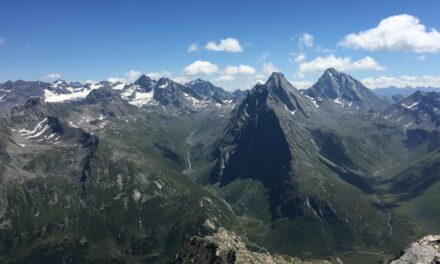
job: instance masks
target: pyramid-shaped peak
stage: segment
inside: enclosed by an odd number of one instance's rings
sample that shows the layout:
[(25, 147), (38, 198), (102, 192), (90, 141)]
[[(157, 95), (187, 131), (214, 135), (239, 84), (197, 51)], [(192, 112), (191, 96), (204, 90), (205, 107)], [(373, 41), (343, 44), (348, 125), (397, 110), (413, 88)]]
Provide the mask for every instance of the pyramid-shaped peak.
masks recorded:
[(211, 86), (213, 87), (216, 86), (209, 81), (198, 78), (189, 82), (185, 83), (185, 86)]
[(324, 99), (329, 100), (342, 107), (359, 109), (367, 111), (371, 109), (376, 110), (381, 110), (388, 106), (388, 102), (384, 99), (379, 97), (363, 85), (360, 81), (345, 73), (339, 72), (333, 68), (327, 68), (318, 81), (310, 88), (304, 92), (309, 96), (319, 100)]
[(334, 68), (329, 68), (324, 71), (324, 75), (326, 74), (331, 76), (332, 75), (337, 75), (335, 76), (342, 74)]
[(268, 88), (272, 88), (277, 87), (282, 88), (288, 90), (292, 90), (292, 89), (296, 90), (296, 89), (285, 77), (281, 72), (273, 72), (264, 85), (268, 87)]
[(284, 75), (280, 72), (273, 72), (266, 83), (272, 82), (276, 82), (279, 83), (277, 82), (287, 81), (287, 80)]

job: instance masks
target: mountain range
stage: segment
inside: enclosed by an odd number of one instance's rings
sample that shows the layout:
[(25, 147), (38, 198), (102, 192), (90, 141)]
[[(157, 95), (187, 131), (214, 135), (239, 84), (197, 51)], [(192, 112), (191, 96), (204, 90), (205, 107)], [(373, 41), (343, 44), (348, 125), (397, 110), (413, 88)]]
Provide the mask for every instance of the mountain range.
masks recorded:
[(418, 91), (427, 92), (438, 92), (440, 91), (440, 87), (408, 87), (410, 86), (404, 87), (399, 87), (389, 86), (391, 87), (387, 87), (372, 89), (373, 92), (380, 96), (384, 96), (391, 97), (398, 95), (405, 96), (407, 96), (414, 93)]
[[(232, 93), (199, 78), (183, 85), (166, 78), (154, 80), (144, 75), (133, 83), (107, 82), (84, 84), (59, 80), (52, 83), (19, 81), (0, 84), (0, 182), (0, 261), (4, 263), (91, 262), (165, 263), (188, 256), (185, 252), (193, 236), (215, 238), (218, 231), (232, 232), (251, 249), (306, 259), (329, 259), (352, 263), (375, 263), (389, 260), (410, 242), (425, 234), (440, 231), (440, 208), (436, 205), (440, 192), (440, 93), (418, 91), (406, 97), (391, 99), (377, 95), (351, 76), (328, 68), (315, 84), (307, 90), (298, 90), (280, 73), (273, 73), (264, 84), (257, 84), (249, 91)], [(203, 251), (209, 249), (209, 245), (202, 244)]]

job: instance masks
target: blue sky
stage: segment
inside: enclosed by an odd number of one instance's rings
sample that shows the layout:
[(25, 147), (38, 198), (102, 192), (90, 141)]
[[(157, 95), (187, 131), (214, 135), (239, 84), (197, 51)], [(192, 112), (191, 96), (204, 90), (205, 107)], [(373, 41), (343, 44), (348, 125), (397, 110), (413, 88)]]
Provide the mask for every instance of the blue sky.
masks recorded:
[(212, 1), (191, 0), (187, 1), (44, 1), (2, 0), (0, 7), (0, 81), (21, 79), (50, 81), (57, 78), (79, 81), (117, 79), (133, 80), (141, 73), (147, 73), (154, 77), (163, 75), (182, 82), (197, 78), (207, 79), (228, 89), (249, 88), (257, 81), (264, 81), (272, 70), (280, 71), (298, 87), (307, 87), (319, 77), (324, 67), (331, 66), (351, 74), (371, 87), (386, 86), (392, 83), (399, 86), (412, 85), (440, 85), (440, 20), (438, 16), (440, 1), (407, 0), (379, 1), (336, 1), (326, 0), (282, 1), (234, 0)]

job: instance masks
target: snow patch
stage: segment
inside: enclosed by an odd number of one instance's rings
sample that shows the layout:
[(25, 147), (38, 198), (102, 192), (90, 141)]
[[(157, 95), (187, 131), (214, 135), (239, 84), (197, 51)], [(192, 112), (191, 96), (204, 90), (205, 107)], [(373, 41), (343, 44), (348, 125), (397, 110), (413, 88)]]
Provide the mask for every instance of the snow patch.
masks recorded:
[(43, 126), (44, 123), (49, 119), (45, 118), (37, 124), (33, 130), (27, 130), (24, 128), (20, 129), (19, 132), (19, 133), (27, 139), (35, 138), (42, 135), (49, 127), (47, 124)]
[(64, 93), (60, 94), (53, 91), (51, 91), (47, 89), (44, 90), (44, 101), (47, 102), (59, 102), (77, 100), (86, 98), (87, 95), (93, 90), (102, 87), (102, 85), (98, 84), (92, 84), (89, 89), (85, 87), (81, 88), (67, 88), (65, 89), (71, 93)]
[(158, 189), (161, 190), (163, 188), (162, 184), (157, 181), (155, 181), (155, 183)]
[(140, 200), (142, 196), (141, 192), (139, 190), (135, 189), (133, 192), (133, 200), (136, 202)]
[(129, 102), (131, 104), (139, 107), (147, 104), (151, 101), (152, 101), (154, 94), (154, 90), (153, 90), (149, 92), (135, 92), (135, 96), (134, 99)]
[(340, 104), (342, 107), (343, 103), (342, 101), (341, 101), (339, 97), (335, 99), (334, 98), (334, 102), (337, 104)]
[(117, 90), (123, 90), (126, 85), (126, 83), (118, 83), (120, 84), (116, 84), (116, 85), (112, 87), (112, 89)]
[(284, 104), (285, 109), (293, 116), (295, 114), (296, 110), (296, 109), (292, 111), (290, 111), (288, 107)]
[(212, 220), (208, 219), (206, 219), (204, 223), (204, 226), (213, 230), (217, 229), (216, 228), (216, 226)]
[(314, 105), (316, 108), (319, 108), (319, 106), (316, 100), (313, 98), (307, 95), (304, 96), (309, 99)]
[(412, 109), (413, 108), (419, 104), (418, 100), (417, 102), (412, 103), (414, 104), (408, 105), (407, 105), (403, 103), (401, 105), (406, 108), (408, 109)]

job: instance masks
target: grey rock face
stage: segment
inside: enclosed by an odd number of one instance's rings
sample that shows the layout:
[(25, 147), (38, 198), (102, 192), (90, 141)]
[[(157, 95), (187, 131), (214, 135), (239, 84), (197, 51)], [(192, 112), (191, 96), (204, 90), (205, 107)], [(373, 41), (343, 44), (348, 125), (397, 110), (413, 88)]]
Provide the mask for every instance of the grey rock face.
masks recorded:
[(239, 264), (289, 264), (314, 263), (331, 264), (328, 260), (305, 262), (302, 261), (298, 258), (287, 256), (283, 256), (266, 252), (251, 252), (241, 238), (234, 233), (222, 228), (220, 228), (217, 232), (211, 236), (203, 237), (194, 237), (187, 241), (184, 246), (175, 257), (173, 261), (174, 264), (189, 263), (197, 264), (201, 263), (230, 264), (234, 263)]
[(392, 264), (399, 264), (434, 263), (440, 263), (440, 235), (429, 235), (412, 244), (403, 252), (403, 254), (395, 260), (390, 263)]
[(325, 101), (339, 105), (344, 108), (356, 109), (364, 111), (373, 110), (375, 111), (384, 109), (388, 104), (387, 100), (380, 97), (375, 94), (367, 88), (359, 81), (347, 74), (339, 72), (332, 68), (326, 70), (317, 82), (309, 89), (304, 92), (311, 97), (320, 102)]
[(424, 92), (418, 91), (413, 94), (400, 100), (383, 111), (380, 116), (385, 119), (392, 121), (401, 125), (406, 129), (422, 128), (428, 130), (434, 130), (440, 127), (440, 93), (432, 92)]

